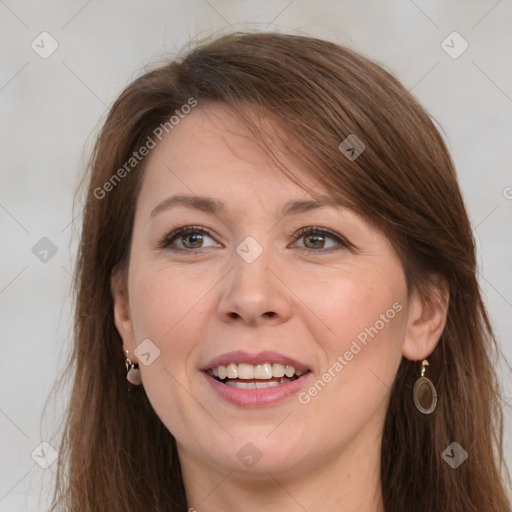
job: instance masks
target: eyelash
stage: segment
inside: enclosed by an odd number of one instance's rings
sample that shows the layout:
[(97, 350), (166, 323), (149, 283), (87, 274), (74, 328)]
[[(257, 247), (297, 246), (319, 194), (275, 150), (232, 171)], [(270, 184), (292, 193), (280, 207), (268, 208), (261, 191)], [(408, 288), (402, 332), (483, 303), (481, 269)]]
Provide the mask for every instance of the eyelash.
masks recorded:
[[(177, 238), (181, 235), (199, 233), (206, 235), (213, 239), (208, 230), (200, 226), (184, 226), (173, 231), (169, 234), (165, 236), (158, 246), (161, 249), (192, 253), (198, 253), (210, 248), (208, 247), (204, 247), (193, 249), (169, 248), (169, 245)], [(345, 239), (331, 231), (320, 227), (313, 226), (300, 229), (294, 236), (294, 243), (306, 235), (318, 235), (332, 238), (344, 248), (348, 249), (352, 247)], [(309, 253), (328, 252), (339, 249), (332, 247), (325, 249), (312, 249), (304, 247), (298, 248)]]

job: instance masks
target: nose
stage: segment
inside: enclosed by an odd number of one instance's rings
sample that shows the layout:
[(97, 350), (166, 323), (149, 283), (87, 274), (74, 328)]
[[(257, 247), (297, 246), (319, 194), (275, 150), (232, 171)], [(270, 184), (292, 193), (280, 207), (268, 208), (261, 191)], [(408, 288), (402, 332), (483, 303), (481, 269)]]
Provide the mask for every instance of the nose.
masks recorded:
[(265, 251), (254, 261), (248, 262), (237, 254), (234, 255), (234, 266), (223, 281), (224, 285), (223, 292), (219, 301), (218, 310), (221, 320), (228, 323), (235, 322), (243, 323), (247, 325), (256, 326), (262, 324), (270, 324), (275, 325), (287, 321), (292, 315), (292, 293), (286, 283), (286, 279), (279, 267), (272, 259), (269, 251)]

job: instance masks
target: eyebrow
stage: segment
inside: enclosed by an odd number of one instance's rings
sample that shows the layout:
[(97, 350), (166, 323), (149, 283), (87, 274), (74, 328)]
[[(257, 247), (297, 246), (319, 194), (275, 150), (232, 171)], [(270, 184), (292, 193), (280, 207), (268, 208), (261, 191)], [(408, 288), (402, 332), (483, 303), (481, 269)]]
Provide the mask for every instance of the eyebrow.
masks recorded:
[[(182, 195), (174, 195), (164, 200), (153, 209), (150, 214), (150, 218), (153, 218), (160, 213), (179, 206), (202, 211), (206, 213), (217, 214), (225, 210), (225, 205), (220, 201), (211, 197)], [(282, 217), (306, 212), (314, 209), (326, 207), (335, 207), (340, 208), (342, 205), (332, 197), (326, 196), (321, 196), (314, 200), (289, 200), (281, 209), (280, 214)]]

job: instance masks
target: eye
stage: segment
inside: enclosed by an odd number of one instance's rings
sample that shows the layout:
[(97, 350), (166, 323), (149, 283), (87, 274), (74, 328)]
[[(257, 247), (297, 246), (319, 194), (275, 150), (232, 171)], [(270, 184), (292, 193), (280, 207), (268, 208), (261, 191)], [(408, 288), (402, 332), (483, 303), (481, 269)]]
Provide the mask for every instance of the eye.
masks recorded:
[(168, 248), (178, 250), (186, 250), (190, 249), (191, 251), (213, 246), (219, 246), (219, 244), (215, 243), (208, 246), (203, 245), (206, 239), (213, 240), (209, 234), (204, 228), (197, 226), (186, 226), (175, 230), (171, 233), (165, 236), (165, 238), (160, 242), (159, 247), (162, 249)]
[[(294, 237), (297, 241), (302, 239), (305, 241), (305, 245), (302, 249), (312, 252), (318, 252), (318, 250), (325, 249), (330, 250), (340, 245), (345, 248), (350, 248), (349, 243), (340, 236), (324, 228), (314, 227), (306, 227), (297, 232)], [(331, 243), (325, 241), (331, 239)], [(335, 243), (332, 243), (333, 239)]]
[[(221, 245), (214, 242), (207, 230), (199, 226), (184, 226), (173, 231), (165, 237), (159, 244), (159, 249), (166, 249), (193, 252), (212, 247), (220, 247)], [(296, 242), (302, 239), (305, 241), (304, 247), (298, 247), (309, 252), (323, 252), (336, 250), (336, 246), (341, 246), (345, 248), (350, 248), (350, 244), (340, 236), (324, 228), (316, 227), (308, 227), (300, 229), (293, 237)], [(211, 240), (215, 243), (208, 245), (204, 245), (207, 239)]]

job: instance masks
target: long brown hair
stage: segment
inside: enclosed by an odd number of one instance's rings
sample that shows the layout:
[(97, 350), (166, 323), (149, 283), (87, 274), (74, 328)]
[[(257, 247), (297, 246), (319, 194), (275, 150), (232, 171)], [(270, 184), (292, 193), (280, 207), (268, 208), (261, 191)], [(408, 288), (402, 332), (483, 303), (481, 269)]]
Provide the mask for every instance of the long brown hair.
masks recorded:
[[(74, 378), (70, 402), (65, 420), (53, 508), (76, 512), (185, 511), (187, 505), (174, 438), (154, 413), (142, 386), (128, 391), (121, 339), (115, 327), (110, 283), (113, 272), (127, 267), (137, 194), (144, 174), (144, 158), (115, 182), (112, 178), (155, 133), (154, 131), (193, 98), (201, 106), (213, 101), (232, 107), (270, 153), (278, 143), (293, 150), (295, 155), (330, 190), (333, 196), (383, 230), (401, 257), (409, 291), (423, 293), (436, 275), (446, 280), (450, 296), (446, 326), (437, 347), (429, 357), (429, 375), (439, 395), (438, 407), (430, 416), (419, 413), (412, 399), (412, 388), (418, 376), (418, 364), (403, 358), (395, 379), (383, 433), (381, 475), (385, 509), (390, 512), (508, 512), (510, 505), (504, 483), (507, 473), (502, 450), (502, 409), (498, 381), (492, 365), (499, 352), (477, 283), (474, 239), (452, 162), (442, 138), (424, 109), (391, 74), (375, 63), (346, 48), (314, 38), (273, 33), (235, 33), (199, 43), (187, 54), (141, 76), (128, 86), (112, 106), (95, 145), (88, 176), (81, 238), (75, 274), (76, 298), (74, 345), (68, 368)], [(469, 458), (455, 470), (446, 463), (441, 454), (454, 441), (466, 450)], [(351, 160), (337, 146), (352, 134), (366, 145), (359, 157)], [(262, 128), (260, 115), (272, 119), (279, 128), (279, 139)]]

